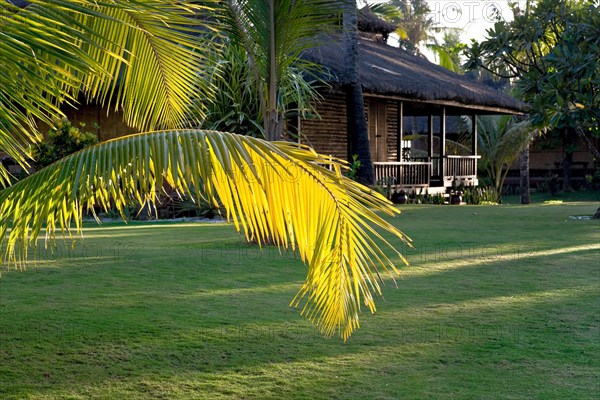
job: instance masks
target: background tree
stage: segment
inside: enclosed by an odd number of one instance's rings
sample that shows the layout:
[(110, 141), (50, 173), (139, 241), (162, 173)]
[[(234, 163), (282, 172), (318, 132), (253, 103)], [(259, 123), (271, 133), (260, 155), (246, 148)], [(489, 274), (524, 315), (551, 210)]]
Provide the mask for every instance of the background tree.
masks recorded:
[(500, 203), (502, 194), (502, 189), (510, 166), (531, 141), (537, 134), (535, 130), (531, 126), (531, 121), (525, 120), (518, 122), (513, 116), (485, 116), (478, 118), (478, 151), (482, 158), (477, 167), (485, 171), (492, 181), (492, 186), (497, 196), (496, 201)]
[(428, 44), (427, 46), (435, 55), (437, 64), (447, 69), (460, 74), (463, 74), (461, 55), (467, 46), (460, 41), (460, 33), (455, 30), (446, 30), (444, 33), (442, 42), (440, 44), (436, 39), (434, 44)]
[(570, 170), (575, 142), (580, 139), (598, 160), (600, 155), (590, 142), (589, 137), (599, 135), (598, 124), (600, 117), (600, 96), (598, 92), (600, 71), (597, 61), (600, 57), (600, 11), (593, 1), (574, 1), (542, 0), (532, 4), (528, 1), (524, 11), (514, 5), (515, 19), (511, 22), (499, 22), (488, 32), (489, 38), (480, 44), (474, 43), (468, 51), (470, 68), (483, 68), (491, 72), (516, 81), (516, 91), (530, 106), (529, 112), (533, 126), (547, 131), (547, 135), (559, 137), (565, 150), (565, 157), (563, 161), (563, 189), (570, 190)]
[(261, 138), (265, 137), (263, 121), (263, 113), (260, 107), (259, 88), (250, 67), (245, 49), (237, 44), (227, 42), (213, 53), (214, 66), (208, 70), (212, 72), (207, 78), (215, 89), (203, 98), (194, 99), (194, 106), (191, 112), (198, 115), (191, 120), (201, 119), (200, 127), (205, 129), (232, 132)]
[(400, 42), (400, 47), (417, 54), (421, 54), (419, 47), (422, 43), (427, 42), (432, 38), (431, 33), (435, 24), (434, 20), (430, 17), (431, 11), (426, 0), (389, 0), (388, 2), (377, 4), (371, 6), (372, 11), (390, 22), (398, 26), (397, 32)]

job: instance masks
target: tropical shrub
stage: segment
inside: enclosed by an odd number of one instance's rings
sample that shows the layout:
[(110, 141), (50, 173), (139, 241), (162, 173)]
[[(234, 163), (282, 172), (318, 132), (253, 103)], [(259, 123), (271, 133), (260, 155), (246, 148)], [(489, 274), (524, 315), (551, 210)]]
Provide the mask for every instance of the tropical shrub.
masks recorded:
[(500, 203), (500, 196), (495, 187), (491, 186), (478, 186), (476, 187), (465, 187), (462, 191), (462, 200), (466, 203), (472, 205), (494, 205)]
[(263, 115), (260, 108), (259, 87), (252, 75), (245, 50), (240, 46), (233, 43), (226, 44), (220, 54), (215, 53), (215, 67), (209, 79), (214, 88), (210, 97), (197, 101), (194, 110), (201, 109), (200, 117), (204, 116), (201, 126), (206, 129), (230, 132), (263, 138), (264, 134), (263, 123)]
[[(88, 131), (84, 131), (85, 123), (80, 123), (80, 129), (72, 124), (66, 117), (54, 119), (52, 128), (47, 132), (46, 139), (37, 145), (33, 151), (33, 156), (35, 160), (35, 167), (42, 168), (53, 163), (58, 160), (77, 151), (81, 150), (91, 145), (98, 143), (98, 137), (95, 132)], [(95, 124), (94, 128), (98, 131), (99, 125)]]

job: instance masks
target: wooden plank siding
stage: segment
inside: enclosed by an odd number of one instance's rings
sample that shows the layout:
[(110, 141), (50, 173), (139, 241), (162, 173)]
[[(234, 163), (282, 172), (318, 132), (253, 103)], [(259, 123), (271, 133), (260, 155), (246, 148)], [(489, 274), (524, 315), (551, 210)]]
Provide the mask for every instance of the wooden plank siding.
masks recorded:
[[(332, 155), (347, 160), (349, 156), (348, 150), (346, 100), (343, 92), (333, 92), (322, 93), (323, 97), (316, 105), (315, 109), (320, 118), (302, 119), (300, 123), (301, 136), (301, 142), (310, 145), (318, 152), (325, 155)], [(372, 145), (371, 150), (374, 161), (397, 161), (398, 121), (398, 101), (365, 96), (365, 110), (367, 123), (370, 133), (370, 143), (372, 144), (375, 134), (375, 130), (382, 130), (381, 125), (385, 123), (386, 129), (384, 134), (386, 145), (386, 151), (378, 150)], [(379, 121), (374, 121), (378, 117)], [(383, 134), (378, 131), (377, 134)]]
[(306, 119), (302, 119), (300, 123), (301, 138), (301, 142), (312, 147), (318, 152), (325, 155), (331, 155), (346, 160), (348, 159), (347, 115), (346, 108), (346, 102), (344, 93), (338, 92), (323, 93), (323, 98), (316, 105), (316, 111), (320, 118)]

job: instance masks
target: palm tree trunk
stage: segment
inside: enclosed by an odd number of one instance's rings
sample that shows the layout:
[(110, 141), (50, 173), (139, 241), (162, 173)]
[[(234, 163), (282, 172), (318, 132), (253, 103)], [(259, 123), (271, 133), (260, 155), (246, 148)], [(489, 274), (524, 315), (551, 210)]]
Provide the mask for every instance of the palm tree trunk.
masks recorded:
[(358, 48), (357, 11), (355, 0), (346, 0), (344, 6), (343, 20), (344, 42), (345, 79), (347, 83), (345, 85), (347, 113), (350, 159), (353, 154), (357, 154), (360, 162), (360, 167), (357, 172), (357, 180), (362, 183), (370, 185), (374, 183), (374, 179), (373, 164), (371, 158), (368, 133), (362, 89), (357, 70)]
[(268, 120), (265, 121), (265, 129), (268, 141), (275, 141), (280, 139), (280, 135), (278, 134), (279, 128), (277, 105), (277, 72), (275, 30), (275, 7), (274, 0), (270, 0), (269, 3), (270, 10), (269, 17), (270, 17), (269, 26), (270, 30), (269, 35), (270, 59), (269, 72), (268, 105), (269, 109), (268, 114)]
[(520, 178), (520, 196), (521, 204), (530, 204), (530, 190), (529, 167), (529, 144), (526, 148), (521, 151), (519, 160)]

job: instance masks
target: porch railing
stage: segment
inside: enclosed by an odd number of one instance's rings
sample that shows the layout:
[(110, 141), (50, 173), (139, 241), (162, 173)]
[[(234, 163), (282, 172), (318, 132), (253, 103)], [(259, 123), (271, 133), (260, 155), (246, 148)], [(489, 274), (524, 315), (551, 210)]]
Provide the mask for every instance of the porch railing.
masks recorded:
[(374, 162), (374, 170), (376, 182), (381, 185), (402, 186), (428, 186), (430, 182), (432, 162)]
[(454, 177), (475, 177), (477, 174), (477, 161), (481, 156), (459, 156), (447, 155), (446, 158), (446, 170), (444, 174), (445, 176)]
[(444, 159), (438, 156), (435, 156), (430, 158), (426, 157), (416, 157), (410, 158), (411, 162), (431, 162), (431, 168), (430, 172), (432, 177), (441, 176), (442, 174), (442, 160)]

